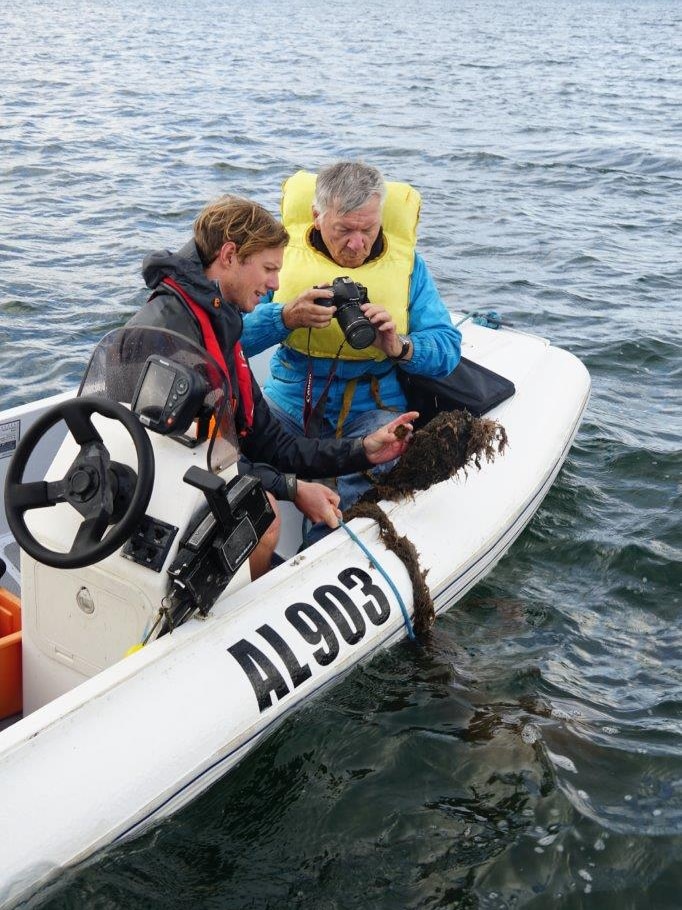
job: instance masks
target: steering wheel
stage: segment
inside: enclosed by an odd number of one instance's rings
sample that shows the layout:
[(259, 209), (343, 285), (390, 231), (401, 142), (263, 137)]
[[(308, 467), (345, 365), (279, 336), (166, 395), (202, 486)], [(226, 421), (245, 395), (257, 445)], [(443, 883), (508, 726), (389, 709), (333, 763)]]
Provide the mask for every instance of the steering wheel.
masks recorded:
[[(56, 405), (39, 418), (21, 439), (8, 469), (5, 486), (5, 508), (8, 524), (17, 542), (34, 559), (51, 567), (66, 569), (80, 568), (98, 562), (111, 554), (125, 542), (141, 521), (151, 497), (155, 474), (153, 449), (146, 432), (135, 415), (117, 402), (95, 397), (81, 397)], [(81, 450), (61, 481), (23, 482), (23, 475), (31, 455), (40, 441), (62, 419)], [(27, 511), (53, 506), (66, 501), (83, 516), (69, 553), (62, 553), (48, 549), (39, 543), (28, 529), (24, 516)], [(137, 474), (126, 465), (111, 461), (110, 454), (90, 418), (95, 413), (122, 423), (133, 441), (137, 458)]]

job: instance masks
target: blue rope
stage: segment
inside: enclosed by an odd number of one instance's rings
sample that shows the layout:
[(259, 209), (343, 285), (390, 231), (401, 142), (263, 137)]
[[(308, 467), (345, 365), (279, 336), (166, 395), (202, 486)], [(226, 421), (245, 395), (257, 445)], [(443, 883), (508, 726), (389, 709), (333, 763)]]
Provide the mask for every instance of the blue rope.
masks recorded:
[(341, 518), (339, 523), (349, 536), (361, 549), (374, 565), (390, 586), (398, 601), (401, 609), (409, 640), (415, 640), (415, 635), (407, 609), (401, 595), (393, 581), (386, 572), (375, 557), (358, 537)]
[(459, 326), (470, 318), (476, 324), (493, 329), (498, 329), (503, 325), (511, 325), (511, 323), (504, 322), (500, 316), (496, 311), (489, 311), (485, 312), (481, 310), (469, 313), (456, 323), (455, 327)]

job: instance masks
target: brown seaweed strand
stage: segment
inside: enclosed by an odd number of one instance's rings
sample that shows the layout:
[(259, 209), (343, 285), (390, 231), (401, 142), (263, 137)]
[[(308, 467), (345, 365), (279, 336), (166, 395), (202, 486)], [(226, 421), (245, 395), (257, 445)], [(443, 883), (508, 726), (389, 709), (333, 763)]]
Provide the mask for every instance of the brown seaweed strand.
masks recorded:
[(412, 496), (415, 491), (426, 489), (435, 483), (444, 481), (472, 465), (480, 469), (483, 459), (489, 463), (499, 454), (503, 453), (508, 444), (506, 431), (497, 421), (486, 418), (476, 418), (466, 411), (452, 411), (439, 413), (422, 429), (416, 432), (407, 451), (390, 471), (373, 479), (374, 490), (364, 496), (363, 501), (398, 501)]
[(359, 502), (344, 512), (344, 521), (348, 522), (354, 517), (367, 517), (376, 521), (379, 526), (381, 538), (386, 548), (394, 552), (406, 567), (412, 583), (414, 615), (413, 627), (416, 634), (423, 634), (433, 625), (435, 618), (434, 606), (426, 580), (427, 571), (421, 569), (416, 548), (407, 537), (398, 535), (394, 525), (378, 505), (368, 502)]

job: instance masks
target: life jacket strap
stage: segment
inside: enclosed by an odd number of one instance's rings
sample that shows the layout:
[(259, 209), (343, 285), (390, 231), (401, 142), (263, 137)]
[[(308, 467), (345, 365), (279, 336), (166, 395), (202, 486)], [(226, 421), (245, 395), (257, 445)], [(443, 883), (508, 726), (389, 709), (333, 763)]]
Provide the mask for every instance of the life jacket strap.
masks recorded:
[(370, 392), (379, 410), (384, 410), (398, 412), (397, 408), (384, 404), (381, 399), (380, 393), (379, 378), (375, 374), (368, 377), (364, 376), (349, 380), (345, 387), (342, 402), (342, 406), (340, 410), (335, 433), (336, 438), (342, 438), (342, 433), (343, 425), (350, 411), (354, 395), (359, 381), (369, 379), (370, 385)]
[(236, 342), (233, 348), (234, 361), (239, 390), (240, 402), (239, 402), (234, 394), (229, 370), (208, 313), (191, 297), (181, 285), (172, 278), (166, 276), (161, 282), (175, 293), (187, 305), (199, 324), (205, 348), (221, 368), (227, 381), (233, 411), (235, 414), (240, 403), (243, 411), (244, 426), (240, 433), (241, 437), (247, 435), (253, 427), (254, 405), (252, 383), (250, 369), (240, 343)]

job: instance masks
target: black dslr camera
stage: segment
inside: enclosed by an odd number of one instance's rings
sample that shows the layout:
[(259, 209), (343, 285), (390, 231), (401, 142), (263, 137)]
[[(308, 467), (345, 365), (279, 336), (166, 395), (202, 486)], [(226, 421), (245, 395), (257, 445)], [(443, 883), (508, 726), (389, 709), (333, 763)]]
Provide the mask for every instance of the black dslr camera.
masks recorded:
[(358, 350), (369, 347), (375, 341), (376, 333), (374, 327), (360, 309), (361, 305), (368, 302), (367, 290), (364, 286), (351, 280), (348, 276), (334, 278), (331, 286), (335, 295), (331, 298), (318, 298), (314, 301), (319, 305), (337, 307), (335, 316), (349, 345)]

